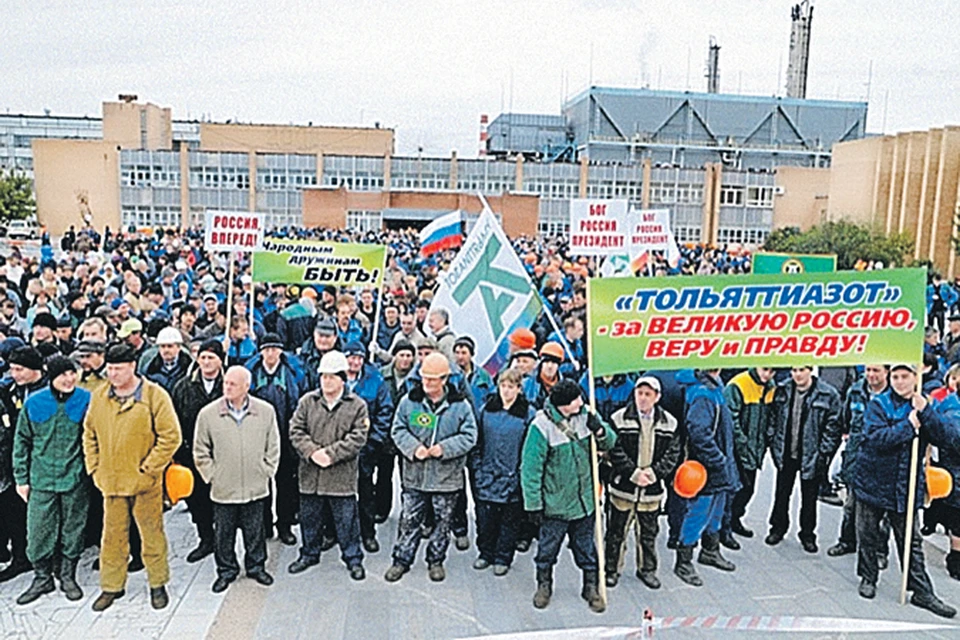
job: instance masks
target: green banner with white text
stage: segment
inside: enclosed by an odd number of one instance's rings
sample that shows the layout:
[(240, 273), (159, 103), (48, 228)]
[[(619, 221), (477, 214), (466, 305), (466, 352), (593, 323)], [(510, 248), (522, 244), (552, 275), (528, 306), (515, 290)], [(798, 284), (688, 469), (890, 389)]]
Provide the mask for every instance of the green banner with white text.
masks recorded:
[(919, 268), (882, 271), (658, 278), (590, 278), (588, 285), (589, 339), (591, 343), (591, 367), (594, 377), (647, 369), (786, 367), (807, 364), (832, 366), (905, 362), (920, 365), (923, 347), (926, 272)]
[(836, 255), (795, 254), (759, 252), (752, 256), (752, 273), (757, 274), (768, 274), (783, 273), (787, 274), (806, 273), (824, 273), (836, 271)]
[(360, 286), (378, 288), (382, 285), (386, 251), (385, 245), (265, 238), (262, 250), (253, 253), (252, 279), (257, 282), (315, 284), (323, 285)]

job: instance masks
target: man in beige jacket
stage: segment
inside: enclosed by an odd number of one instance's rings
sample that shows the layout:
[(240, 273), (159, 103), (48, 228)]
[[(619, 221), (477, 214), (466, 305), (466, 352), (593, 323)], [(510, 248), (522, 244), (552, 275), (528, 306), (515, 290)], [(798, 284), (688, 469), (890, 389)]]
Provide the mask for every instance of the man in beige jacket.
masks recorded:
[(170, 396), (158, 385), (136, 374), (136, 352), (127, 342), (111, 345), (105, 354), (108, 383), (93, 394), (84, 422), (83, 447), (86, 469), (104, 496), (104, 520), (100, 558), (102, 592), (93, 604), (94, 611), (103, 611), (125, 593), (131, 519), (135, 521), (142, 538), (142, 558), (147, 570), (152, 605), (156, 610), (166, 607), (169, 601), (165, 586), (169, 579), (167, 544), (163, 523), (163, 475), (181, 441), (180, 427)]
[(223, 397), (205, 406), (198, 415), (193, 451), (196, 468), (210, 488), (215, 534), (215, 558), (218, 576), (212, 587), (214, 593), (221, 593), (238, 577), (240, 569), (235, 552), (237, 527), (242, 530), (245, 552), (244, 563), (247, 576), (265, 586), (272, 585), (273, 579), (264, 568), (267, 557), (263, 516), (264, 502), (269, 496), (269, 481), (277, 472), (280, 457), (279, 432), (274, 408), (268, 403), (250, 396), (251, 373), (241, 365), (228, 368), (223, 380)]

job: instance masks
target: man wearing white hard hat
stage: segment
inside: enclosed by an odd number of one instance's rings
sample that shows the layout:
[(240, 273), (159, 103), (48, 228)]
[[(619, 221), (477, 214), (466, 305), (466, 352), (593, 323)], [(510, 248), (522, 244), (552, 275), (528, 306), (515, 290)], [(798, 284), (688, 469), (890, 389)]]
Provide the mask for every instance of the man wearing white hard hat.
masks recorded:
[(194, 362), (188, 350), (183, 348), (183, 336), (179, 329), (172, 327), (164, 327), (157, 335), (155, 347), (146, 350), (139, 360), (138, 372), (150, 380), (158, 384), (172, 396), (174, 385), (186, 375)]
[(300, 520), (302, 543), (299, 556), (288, 568), (289, 573), (298, 574), (320, 562), (324, 508), (328, 506), (332, 514), (343, 562), (347, 565), (352, 579), (362, 581), (365, 577), (361, 545), (357, 499), (358, 483), (358, 456), (366, 441), (370, 423), (366, 402), (346, 387), (348, 364), (345, 356), (340, 351), (330, 351), (323, 355), (319, 366), (320, 388), (302, 396), (290, 423), (290, 440), (299, 455)]

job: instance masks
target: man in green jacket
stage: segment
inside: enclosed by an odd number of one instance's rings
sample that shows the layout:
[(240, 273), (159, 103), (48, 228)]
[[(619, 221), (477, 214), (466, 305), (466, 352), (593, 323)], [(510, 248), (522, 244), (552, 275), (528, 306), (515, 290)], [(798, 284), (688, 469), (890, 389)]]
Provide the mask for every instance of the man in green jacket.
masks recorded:
[(53, 570), (58, 549), (60, 554), (59, 575), (62, 590), (70, 601), (80, 600), (83, 594), (75, 578), (77, 563), (83, 549), (83, 532), (86, 522), (89, 496), (84, 477), (82, 441), (83, 421), (90, 402), (90, 392), (76, 387), (78, 376), (74, 363), (63, 355), (52, 356), (46, 366), (50, 382), (49, 387), (28, 397), (19, 416), (14, 439), (13, 468), (17, 492), (27, 504), (27, 555), (34, 568), (35, 576), (31, 585), (17, 600), (17, 604), (28, 604), (55, 589)]
[(720, 535), (720, 542), (729, 549), (740, 550), (740, 543), (733, 537), (734, 533), (749, 539), (755, 533), (741, 522), (748, 504), (754, 495), (757, 471), (761, 468), (767, 447), (766, 432), (768, 418), (775, 388), (773, 368), (749, 368), (732, 378), (723, 390), (734, 424), (734, 451), (742, 487), (726, 504)]
[(583, 586), (581, 594), (592, 610), (599, 613), (606, 609), (599, 592), (598, 556), (594, 539), (595, 485), (592, 471), (590, 437), (596, 438), (598, 451), (610, 450), (616, 440), (616, 434), (599, 416), (585, 408), (579, 386), (571, 380), (561, 380), (553, 388), (542, 410), (538, 411), (524, 441), (521, 464), (521, 482), (525, 510), (530, 513), (531, 520), (539, 525), (539, 544), (535, 562), (537, 570), (537, 590), (534, 597), (534, 607), (543, 609), (549, 604), (553, 587), (552, 572), (565, 536), (569, 538), (575, 561), (583, 573)]

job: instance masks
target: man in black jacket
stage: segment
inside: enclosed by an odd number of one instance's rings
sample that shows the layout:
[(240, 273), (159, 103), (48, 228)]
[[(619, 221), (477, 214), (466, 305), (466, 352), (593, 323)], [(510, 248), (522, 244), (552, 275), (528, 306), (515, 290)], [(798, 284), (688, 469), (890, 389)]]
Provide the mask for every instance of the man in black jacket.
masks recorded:
[(48, 382), (43, 372), (44, 365), (42, 355), (33, 347), (23, 346), (14, 350), (7, 358), (11, 375), (0, 383), (0, 515), (0, 552), (6, 552), (8, 540), (10, 544), (8, 559), (13, 560), (0, 574), (0, 584), (30, 570), (31, 566), (26, 553), (26, 504), (17, 493), (13, 477), (12, 458), (13, 437), (19, 414), (28, 396), (45, 388)]
[(191, 496), (185, 499), (199, 537), (199, 545), (187, 555), (187, 562), (194, 563), (213, 553), (215, 549), (212, 504), (210, 500), (210, 486), (203, 481), (195, 466), (192, 449), (198, 414), (202, 408), (223, 395), (223, 367), (225, 356), (222, 342), (216, 339), (208, 339), (200, 346), (197, 356), (197, 367), (174, 386), (172, 396), (182, 433), (182, 444), (174, 456), (174, 461), (190, 469), (194, 476), (194, 489)]
[(814, 376), (812, 366), (798, 366), (791, 369), (791, 379), (779, 385), (775, 391), (768, 429), (768, 440), (775, 465), (778, 470), (774, 503), (770, 517), (770, 529), (765, 541), (769, 546), (780, 544), (789, 527), (789, 505), (795, 481), (799, 473), (801, 488), (800, 531), (799, 537), (804, 550), (809, 553), (816, 553), (817, 500), (820, 483), (825, 476), (831, 459), (839, 446), (841, 435), (840, 413), (841, 409), (840, 395), (835, 388)]
[(606, 582), (608, 587), (615, 587), (622, 571), (627, 534), (632, 527), (635, 531), (637, 548), (637, 577), (650, 589), (660, 589), (661, 583), (656, 574), (657, 566), (656, 539), (659, 532), (658, 519), (664, 494), (663, 479), (674, 471), (680, 456), (680, 440), (677, 436), (677, 419), (658, 405), (661, 389), (659, 380), (651, 376), (645, 376), (638, 379), (634, 386), (633, 401), (614, 413), (611, 419), (618, 438), (609, 455), (611, 470), (608, 490), (607, 527), (605, 542)]

